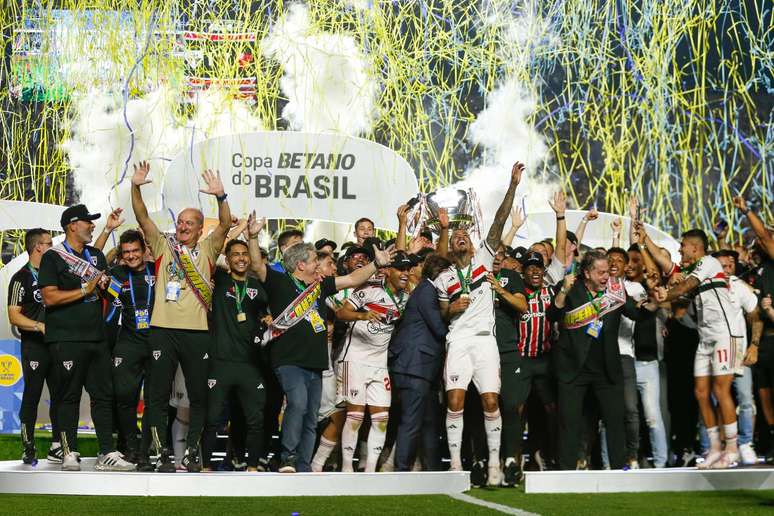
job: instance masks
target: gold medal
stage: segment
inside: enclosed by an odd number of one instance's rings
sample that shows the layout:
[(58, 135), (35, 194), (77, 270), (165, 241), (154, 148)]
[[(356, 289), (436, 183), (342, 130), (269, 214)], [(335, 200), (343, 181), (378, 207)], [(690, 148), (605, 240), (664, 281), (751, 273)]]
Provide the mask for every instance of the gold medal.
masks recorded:
[(246, 320), (246, 314), (243, 312), (239, 312), (237, 315), (237, 321), (240, 322), (245, 322)]

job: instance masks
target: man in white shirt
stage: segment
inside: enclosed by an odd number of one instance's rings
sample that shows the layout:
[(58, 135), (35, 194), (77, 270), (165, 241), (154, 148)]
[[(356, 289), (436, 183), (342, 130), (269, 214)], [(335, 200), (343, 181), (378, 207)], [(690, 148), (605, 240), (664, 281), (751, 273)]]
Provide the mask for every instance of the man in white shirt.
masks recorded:
[(504, 225), (509, 215), (524, 166), (519, 162), (512, 167), (510, 183), (504, 199), (497, 211), (486, 239), (475, 250), (467, 231), (456, 229), (451, 236), (449, 256), (453, 263), (452, 267), (440, 274), (435, 282), (439, 298), (441, 312), (450, 323), (447, 339), (447, 354), (444, 371), (444, 377), (448, 399), (446, 423), (447, 436), (451, 457), (451, 470), (462, 471), (461, 453), (464, 403), (467, 388), (472, 379), (481, 395), (489, 453), (488, 484), (494, 486), (500, 485), (502, 473), (500, 466), (500, 447), (502, 420), (500, 415), (498, 398), (500, 389), (500, 361), (495, 335), (495, 323), (493, 293), (487, 277), (492, 268), (495, 252), (500, 243)]

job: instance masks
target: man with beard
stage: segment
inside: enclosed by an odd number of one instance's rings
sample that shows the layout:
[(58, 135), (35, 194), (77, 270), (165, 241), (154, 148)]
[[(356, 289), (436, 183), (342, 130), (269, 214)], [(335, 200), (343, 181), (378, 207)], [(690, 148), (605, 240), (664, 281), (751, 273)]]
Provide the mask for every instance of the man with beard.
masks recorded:
[(241, 406), (246, 430), (247, 471), (254, 472), (259, 470), (259, 460), (264, 457), (263, 414), (266, 395), (266, 389), (260, 367), (259, 347), (254, 341), (259, 330), (260, 319), (266, 315), (267, 296), (262, 286), (254, 276), (248, 276), (248, 270), (253, 270), (253, 260), (260, 260), (258, 237), (263, 224), (251, 216), (246, 231), (247, 242), (232, 239), (227, 245), (225, 251), (229, 271), (217, 269), (215, 276), (210, 334), (214, 342), (210, 349), (211, 361), (207, 384), (208, 388), (207, 417), (202, 446), (204, 469), (210, 471), (212, 454), (216, 441), (216, 427), (223, 417), (229, 395), (233, 393)]
[(56, 384), (55, 377), (56, 367), (49, 348), (45, 341), (45, 309), (38, 281), (39, 269), (42, 256), (52, 245), (51, 233), (41, 228), (28, 230), (25, 236), (25, 247), (28, 254), (28, 263), (14, 274), (9, 283), (8, 294), (8, 308), (9, 322), (18, 328), (21, 339), (22, 368), (24, 381), (24, 388), (19, 415), (23, 450), (22, 460), (24, 464), (36, 465), (37, 461), (34, 434), (38, 406), (45, 381), (51, 396), (50, 417), (52, 425), (52, 441), (47, 460), (52, 463), (62, 463), (62, 451), (57, 416)]
[(48, 250), (41, 259), (38, 281), (46, 308), (45, 316), (46, 340), (50, 345), (56, 361), (59, 405), (57, 414), (63, 451), (62, 471), (80, 471), (80, 456), (77, 450), (77, 432), (81, 395), (85, 385), (91, 399), (91, 412), (99, 445), (99, 455), (95, 468), (99, 471), (132, 471), (136, 466), (124, 460), (120, 452), (114, 450), (112, 436), (112, 416), (113, 388), (111, 376), (110, 350), (106, 338), (100, 296), (95, 291), (100, 284), (104, 286), (106, 261), (101, 251), (86, 244), (91, 243), (95, 220), (101, 215), (89, 213), (83, 204), (69, 207), (62, 213), (61, 224), (66, 236), (64, 242)]
[(408, 297), (405, 291), (412, 262), (404, 253), (399, 253), (386, 271), (386, 278), (382, 284), (371, 284), (356, 290), (336, 313), (340, 320), (353, 322), (348, 331), (341, 357), (342, 380), (337, 393), (338, 404), (346, 404), (346, 420), (342, 434), (342, 472), (353, 472), (352, 461), (360, 428), (364, 418), (366, 406), (369, 410), (371, 425), (367, 443), (366, 472), (374, 472), (385, 441), (391, 397), (391, 387), (387, 364), (388, 347), (393, 331), (403, 312)]
[(152, 359), (148, 368), (149, 378), (147, 417), (153, 446), (160, 455), (158, 471), (174, 473), (175, 467), (170, 458), (171, 453), (167, 445), (167, 419), (170, 394), (177, 367), (181, 366), (190, 403), (190, 421), (186, 442), (187, 447), (182, 463), (190, 473), (202, 471), (199, 444), (204, 424), (209, 353), (208, 315), (212, 299), (211, 275), (231, 224), (231, 215), (223, 185), (218, 173), (207, 170), (201, 175), (207, 187), (199, 191), (213, 196), (217, 199), (219, 223), (210, 235), (202, 239), (204, 216), (197, 208), (185, 208), (177, 216), (175, 235), (169, 236), (162, 233), (150, 217), (141, 194), (141, 186), (152, 182), (147, 178), (151, 168), (146, 161), (134, 166), (131, 191), (133, 211), (156, 258), (156, 276), (161, 287), (155, 289), (149, 341)]
[[(707, 255), (708, 241), (705, 233), (697, 228), (683, 233), (680, 251), (685, 266), (682, 271), (686, 278), (668, 290), (663, 287), (657, 289), (658, 302), (668, 302), (688, 293), (695, 296), (692, 304), (693, 314), (697, 322), (700, 340), (694, 363), (695, 392), (702, 418), (710, 440), (710, 451), (706, 459), (699, 467), (718, 469), (732, 467), (738, 460), (736, 407), (731, 392), (731, 385), (737, 365), (738, 340), (740, 336), (734, 335), (729, 317), (733, 307), (730, 295), (728, 279), (719, 261), (711, 256)], [(719, 426), (710, 394), (718, 401), (720, 419), (724, 426), (725, 450), (722, 449)]]
[[(121, 318), (116, 345), (113, 350), (113, 367), (112, 371), (118, 423), (122, 434), (127, 440), (126, 447), (130, 461), (137, 463), (140, 470), (151, 471), (148, 456), (149, 437), (147, 425), (143, 424), (143, 435), (142, 448), (137, 443), (137, 404), (143, 381), (147, 376), (147, 369), (151, 354), (148, 345), (148, 337), (153, 306), (155, 279), (155, 264), (144, 260), (146, 245), (142, 236), (137, 230), (127, 230), (121, 236), (119, 242), (119, 251), (123, 264), (110, 269), (111, 280), (119, 285), (117, 301), (108, 317)], [(120, 306), (120, 316), (116, 313)]]
[(446, 423), (447, 435), (451, 458), (450, 470), (462, 471), (461, 449), (465, 394), (471, 379), (481, 394), (489, 453), (488, 484), (498, 486), (501, 480), (500, 455), (500, 443), (502, 422), (498, 402), (500, 387), (500, 363), (495, 333), (495, 322), (492, 289), (487, 277), (492, 267), (495, 251), (499, 245), (504, 226), (512, 206), (516, 189), (525, 166), (517, 162), (512, 168), (509, 186), (503, 201), (495, 214), (494, 220), (487, 236), (477, 250), (473, 248), (469, 235), (465, 230), (455, 230), (450, 240), (452, 267), (439, 275), (435, 282), (438, 292), (441, 310), (450, 326), (447, 336), (447, 356), (445, 364), (445, 383), (448, 401)]

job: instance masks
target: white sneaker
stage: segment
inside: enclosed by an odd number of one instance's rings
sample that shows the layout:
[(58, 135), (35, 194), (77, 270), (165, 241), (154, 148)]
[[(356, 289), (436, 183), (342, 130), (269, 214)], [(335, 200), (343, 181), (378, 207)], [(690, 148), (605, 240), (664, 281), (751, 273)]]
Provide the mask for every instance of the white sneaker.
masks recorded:
[(463, 471), (463, 468), (461, 462), (456, 462), (452, 461), (449, 468), (449, 471)]
[(723, 452), (720, 458), (711, 465), (709, 469), (724, 469), (733, 468), (738, 465), (739, 458), (739, 454), (736, 452)]
[(627, 464), (629, 470), (636, 470), (640, 469), (640, 467), (639, 462), (635, 459), (631, 459)]
[(708, 453), (703, 462), (697, 464), (697, 469), (711, 469), (712, 465), (720, 459), (723, 453), (719, 450), (713, 450)]
[(80, 454), (77, 452), (69, 452), (63, 456), (62, 466), (61, 467), (62, 471), (81, 471), (80, 460)]
[(743, 465), (753, 465), (757, 463), (758, 459), (757, 455), (753, 447), (750, 443), (739, 445), (739, 453), (741, 457), (741, 461)]
[(501, 485), (503, 478), (501, 469), (499, 465), (489, 466), (488, 468), (487, 485), (493, 487), (498, 487)]
[(121, 453), (117, 451), (114, 451), (104, 455), (100, 454), (95, 465), (95, 470), (100, 471), (135, 471), (136, 465), (126, 461)]

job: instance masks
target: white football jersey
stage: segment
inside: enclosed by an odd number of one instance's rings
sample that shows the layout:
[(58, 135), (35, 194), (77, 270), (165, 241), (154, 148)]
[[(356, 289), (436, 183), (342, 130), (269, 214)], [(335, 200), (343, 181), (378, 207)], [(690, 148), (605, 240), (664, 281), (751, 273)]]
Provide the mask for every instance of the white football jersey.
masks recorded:
[(470, 304), (464, 312), (457, 314), (450, 324), (447, 341), (455, 340), (468, 335), (495, 335), (495, 323), (493, 293), (491, 286), (486, 278), (491, 271), (494, 258), (494, 254), (484, 240), (473, 257), (469, 266), (460, 270), (454, 265), (439, 275), (434, 281), (440, 302), (455, 302), (463, 293), (469, 295)]
[(695, 308), (695, 315), (700, 338), (704, 341), (714, 341), (725, 335), (729, 335), (733, 329), (732, 325), (732, 317), (734, 309), (732, 304), (728, 278), (723, 270), (720, 262), (714, 257), (707, 255), (699, 260), (688, 276), (699, 280), (700, 284), (697, 289), (693, 304)]

